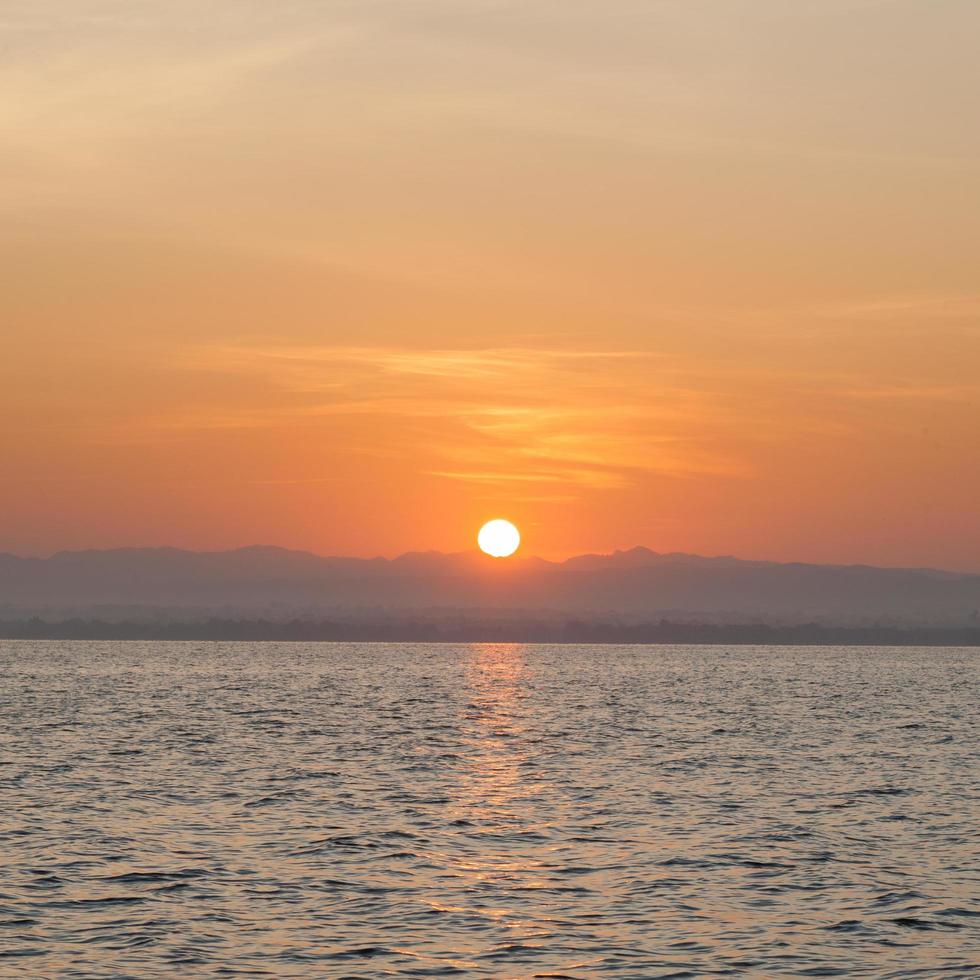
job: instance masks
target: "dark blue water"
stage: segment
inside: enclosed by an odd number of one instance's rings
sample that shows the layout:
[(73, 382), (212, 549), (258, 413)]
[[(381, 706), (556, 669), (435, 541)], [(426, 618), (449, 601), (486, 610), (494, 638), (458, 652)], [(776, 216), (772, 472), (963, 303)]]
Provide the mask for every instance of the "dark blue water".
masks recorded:
[(14, 977), (608, 977), (767, 976), (948, 977), (980, 975), (980, 845), (978, 777), (980, 653), (972, 650), (1, 642), (0, 664), (0, 975)]

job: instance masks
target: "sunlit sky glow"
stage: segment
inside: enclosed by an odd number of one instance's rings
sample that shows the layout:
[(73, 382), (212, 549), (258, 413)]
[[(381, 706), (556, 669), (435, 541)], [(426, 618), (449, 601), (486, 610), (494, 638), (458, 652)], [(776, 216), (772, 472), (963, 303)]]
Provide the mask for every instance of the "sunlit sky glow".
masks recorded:
[(39, 555), (61, 548), (156, 544), (219, 549), (258, 542), (360, 555), (468, 548), (486, 517), (507, 512), (524, 533), (523, 553), (556, 556), (634, 546), (780, 559), (980, 567), (980, 290), (980, 130), (979, 5), (973, 0), (548, 0), (124, 0), (0, 0), (0, 261), (4, 267), (0, 511), (0, 549)]

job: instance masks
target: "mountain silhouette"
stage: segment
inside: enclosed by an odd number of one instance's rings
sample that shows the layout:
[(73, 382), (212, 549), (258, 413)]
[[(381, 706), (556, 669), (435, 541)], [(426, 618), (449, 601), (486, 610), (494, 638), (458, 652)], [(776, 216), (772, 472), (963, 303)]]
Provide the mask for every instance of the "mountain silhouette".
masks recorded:
[(393, 559), (332, 557), (268, 546), (253, 546), (229, 551), (197, 552), (171, 548), (139, 548), (60, 552), (48, 558), (26, 558), (0, 553), (0, 615), (102, 612), (137, 608), (161, 615), (176, 610), (255, 616), (426, 614), (451, 610), (612, 617), (649, 620), (666, 615), (709, 621), (740, 621), (956, 624), (973, 623), (980, 604), (980, 576), (931, 569), (782, 563), (680, 554), (662, 554), (640, 547), (607, 555), (583, 555), (556, 563), (533, 557), (495, 560), (476, 552), (406, 554)]

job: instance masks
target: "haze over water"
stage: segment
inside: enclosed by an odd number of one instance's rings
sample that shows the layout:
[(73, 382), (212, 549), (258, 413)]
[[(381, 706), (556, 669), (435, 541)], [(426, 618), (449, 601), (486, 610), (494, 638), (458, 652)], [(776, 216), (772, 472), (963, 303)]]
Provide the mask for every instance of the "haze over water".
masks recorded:
[(15, 977), (221, 976), (346, 977), (420, 976), (633, 978), (722, 975), (966, 976), (980, 968), (977, 842), (978, 658), (975, 650), (652, 647), (0, 642), (0, 758), (2, 874), (0, 885), (0, 975)]

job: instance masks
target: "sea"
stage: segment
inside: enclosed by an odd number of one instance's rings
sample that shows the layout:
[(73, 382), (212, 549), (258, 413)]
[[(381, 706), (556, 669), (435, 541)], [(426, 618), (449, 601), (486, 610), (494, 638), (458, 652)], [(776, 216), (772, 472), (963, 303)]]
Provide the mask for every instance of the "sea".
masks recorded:
[(980, 977), (980, 651), (972, 649), (750, 647), (2, 641), (0, 645), (0, 976), (36, 978), (274, 977), (297, 978), (469, 977), (479, 978)]

